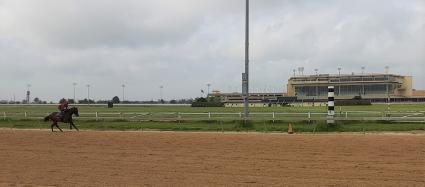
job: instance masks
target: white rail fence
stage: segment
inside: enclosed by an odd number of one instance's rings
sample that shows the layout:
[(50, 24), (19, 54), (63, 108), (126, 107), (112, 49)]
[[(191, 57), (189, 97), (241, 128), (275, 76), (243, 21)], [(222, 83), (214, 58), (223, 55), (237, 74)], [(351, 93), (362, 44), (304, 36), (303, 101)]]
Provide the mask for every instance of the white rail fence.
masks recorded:
[[(93, 112), (91, 113), (80, 113), (80, 117), (75, 117), (76, 120), (117, 120), (140, 121), (197, 121), (220, 120), (242, 120), (243, 113), (221, 113), (213, 112), (195, 113), (173, 112), (160, 112), (156, 113), (144, 112), (120, 112), (116, 113), (100, 112)], [(343, 112), (336, 112), (335, 120), (346, 121), (346, 120), (353, 121), (387, 121), (410, 122), (420, 122), (425, 123), (425, 111), (382, 112), (376, 111), (345, 111)], [(309, 112), (295, 113), (289, 112), (285, 113), (279, 112), (264, 112), (260, 113), (250, 113), (250, 120), (290, 121), (297, 121), (326, 120), (327, 116), (327, 113), (315, 112)], [(16, 120), (31, 119), (33, 120), (42, 119), (50, 113), (24, 112), (2, 112), (2, 120)]]

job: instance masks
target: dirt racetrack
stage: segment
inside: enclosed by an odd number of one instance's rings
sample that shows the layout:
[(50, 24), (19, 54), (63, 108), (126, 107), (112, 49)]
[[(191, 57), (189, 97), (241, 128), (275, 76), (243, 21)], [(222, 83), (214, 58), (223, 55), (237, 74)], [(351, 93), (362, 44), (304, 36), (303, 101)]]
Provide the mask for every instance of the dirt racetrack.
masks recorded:
[(215, 186), (219, 185), (234, 186), (425, 186), (425, 134), (347, 134), (301, 135), (246, 133), (204, 133), (160, 132), (78, 132), (52, 133), (47, 131), (29, 130), (12, 130), (2, 129), (0, 133), (0, 186), (170, 186)]

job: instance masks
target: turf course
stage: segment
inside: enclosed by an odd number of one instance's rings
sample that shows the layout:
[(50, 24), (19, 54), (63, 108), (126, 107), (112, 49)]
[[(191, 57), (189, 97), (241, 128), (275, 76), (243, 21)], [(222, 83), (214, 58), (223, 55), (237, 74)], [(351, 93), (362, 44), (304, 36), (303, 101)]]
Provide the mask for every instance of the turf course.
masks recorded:
[[(271, 121), (269, 120), (254, 120), (248, 124), (244, 124), (239, 120), (223, 120), (179, 121), (133, 121), (118, 119), (107, 120), (103, 119), (99, 120), (87, 119), (77, 119), (76, 125), (81, 129), (106, 130), (142, 130), (185, 131), (246, 131), (269, 132), (286, 132), (288, 127), (288, 122), (291, 122), (296, 132), (355, 132), (378, 131), (425, 131), (425, 123), (395, 123), (375, 121), (348, 121), (340, 122), (334, 126), (327, 126), (324, 121), (310, 121), (302, 120), (290, 121), (292, 119)], [(176, 112), (185, 113), (204, 113), (208, 112), (223, 113), (235, 113), (242, 112), (243, 108), (194, 108), (186, 106), (116, 106), (112, 109), (105, 106), (78, 106), (80, 113), (92, 113), (96, 112), (111, 113), (145, 112), (154, 113)], [(37, 119), (8, 118), (5, 120), (0, 118), (0, 128), (26, 128), (45, 129), (50, 128), (50, 124)], [(4, 112), (11, 113), (47, 113), (56, 111), (56, 106), (6, 106), (2, 105), (0, 108), (0, 114)], [(326, 107), (277, 107), (251, 108), (251, 112), (279, 112), (292, 113), (315, 112), (326, 112)], [(383, 112), (387, 111), (387, 105), (378, 105), (367, 106), (348, 106), (336, 107), (336, 111), (360, 111)], [(395, 104), (390, 106), (393, 113), (410, 111), (421, 112), (425, 112), (425, 105), (422, 104), (408, 105)], [(67, 125), (61, 124), (62, 128), (66, 129)]]
[[(200, 107), (178, 106), (117, 106), (117, 105), (113, 108), (107, 108), (106, 105), (102, 106), (92, 106), (82, 105), (78, 106), (80, 113), (103, 112), (173, 112), (221, 112), (226, 113), (243, 112), (243, 108), (209, 107)], [(315, 106), (313, 107), (258, 107), (250, 108), (250, 112), (326, 112), (326, 106)], [(9, 105), (11, 106), (4, 105), (0, 105), (0, 112), (38, 112), (42, 113), (53, 112), (57, 111), (57, 106), (39, 106)], [(346, 111), (387, 111), (387, 105), (383, 104), (374, 104), (376, 105), (364, 106), (336, 106), (335, 109), (337, 112), (341, 107), (341, 110)], [(390, 107), (391, 111), (425, 111), (425, 104), (391, 104)]]

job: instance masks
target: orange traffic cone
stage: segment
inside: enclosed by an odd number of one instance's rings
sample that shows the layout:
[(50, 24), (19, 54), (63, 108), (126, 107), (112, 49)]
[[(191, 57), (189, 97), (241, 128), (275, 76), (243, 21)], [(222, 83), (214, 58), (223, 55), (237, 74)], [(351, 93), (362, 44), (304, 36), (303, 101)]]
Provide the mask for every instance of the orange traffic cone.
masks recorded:
[(288, 129), (288, 134), (293, 134), (294, 132), (292, 126), (291, 122), (290, 124), (289, 122)]

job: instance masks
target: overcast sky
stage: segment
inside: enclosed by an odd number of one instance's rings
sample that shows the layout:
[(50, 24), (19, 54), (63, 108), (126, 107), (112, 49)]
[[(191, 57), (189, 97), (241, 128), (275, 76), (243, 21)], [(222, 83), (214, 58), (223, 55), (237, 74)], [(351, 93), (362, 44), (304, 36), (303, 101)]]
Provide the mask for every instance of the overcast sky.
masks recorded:
[[(121, 84), (126, 84), (126, 98), (133, 100), (158, 100), (162, 84), (165, 99), (199, 97), (201, 89), (207, 90), (206, 83), (211, 83), (211, 90), (216, 89), (224, 92), (239, 91), (241, 86), (241, 74), (244, 69), (244, 0), (58, 0), (0, 0), (0, 99), (9, 100), (15, 93), (17, 101), (24, 99), (27, 83), (31, 84), (32, 98), (37, 97), (43, 100), (56, 101), (61, 97), (73, 98), (73, 82), (77, 83), (77, 99), (85, 98), (87, 94), (86, 84), (91, 84), (91, 95), (96, 99), (110, 99), (117, 94), (121, 98)], [(384, 67), (388, 65), (391, 73), (413, 76), (414, 88), (425, 89), (425, 0), (251, 0), (251, 74), (250, 78), (252, 91), (264, 91), (283, 92), (288, 78), (297, 67), (305, 66), (305, 74), (313, 74), (316, 67), (320, 73), (338, 73), (337, 68), (342, 67), (342, 73), (361, 72), (361, 66), (366, 66), (366, 72), (384, 73)]]

